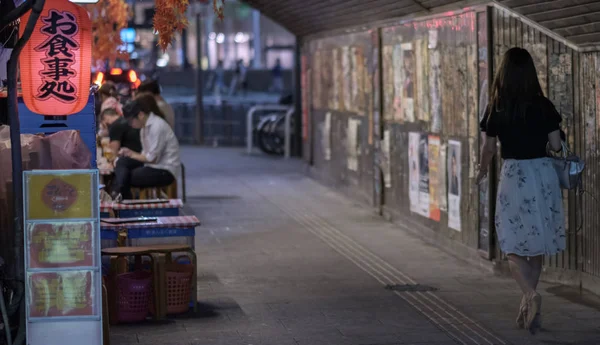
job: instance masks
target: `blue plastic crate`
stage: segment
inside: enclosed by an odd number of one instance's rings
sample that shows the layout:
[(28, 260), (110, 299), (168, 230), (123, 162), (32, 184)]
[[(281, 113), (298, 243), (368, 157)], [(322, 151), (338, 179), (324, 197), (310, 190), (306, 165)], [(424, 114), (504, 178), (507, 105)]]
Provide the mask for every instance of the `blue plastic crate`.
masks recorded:
[(101, 230), (101, 240), (116, 240), (118, 236), (117, 234), (118, 234), (116, 230)]

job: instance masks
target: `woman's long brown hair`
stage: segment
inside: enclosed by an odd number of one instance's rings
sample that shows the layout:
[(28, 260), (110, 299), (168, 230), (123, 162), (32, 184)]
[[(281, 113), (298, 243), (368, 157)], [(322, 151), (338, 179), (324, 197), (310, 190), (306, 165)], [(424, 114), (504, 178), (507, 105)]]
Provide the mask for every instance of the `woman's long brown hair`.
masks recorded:
[(490, 114), (501, 113), (512, 116), (523, 116), (528, 105), (532, 103), (537, 97), (543, 96), (543, 94), (532, 57), (527, 50), (516, 47), (508, 50), (504, 55), (493, 82), (490, 103)]

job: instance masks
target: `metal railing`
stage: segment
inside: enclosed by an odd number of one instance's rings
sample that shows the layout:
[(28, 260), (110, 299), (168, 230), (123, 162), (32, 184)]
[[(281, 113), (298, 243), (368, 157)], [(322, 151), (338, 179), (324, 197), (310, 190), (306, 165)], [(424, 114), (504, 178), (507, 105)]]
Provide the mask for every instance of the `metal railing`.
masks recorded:
[(291, 116), (294, 111), (294, 106), (272, 105), (257, 105), (250, 108), (247, 114), (247, 153), (251, 155), (253, 148), (253, 139), (254, 117), (255, 113), (259, 112), (270, 111), (286, 112), (285, 116), (284, 149), (284, 156), (286, 159), (290, 157), (291, 143)]

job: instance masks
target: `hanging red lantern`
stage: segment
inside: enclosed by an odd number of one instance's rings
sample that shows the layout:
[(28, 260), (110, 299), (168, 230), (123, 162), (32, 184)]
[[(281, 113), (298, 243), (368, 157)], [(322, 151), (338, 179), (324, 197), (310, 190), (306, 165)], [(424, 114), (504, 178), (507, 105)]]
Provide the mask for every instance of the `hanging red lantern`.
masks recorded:
[[(46, 0), (43, 10), (31, 36), (20, 55), (20, 68), (21, 84), (24, 102), (28, 109), (41, 115), (52, 115), (61, 116), (74, 114), (82, 110), (88, 102), (91, 77), (91, 59), (92, 37), (91, 22), (87, 11), (82, 7), (66, 0)], [(29, 17), (29, 12), (21, 18), (21, 22), (26, 23)], [(25, 25), (20, 25), (20, 35), (23, 35)]]

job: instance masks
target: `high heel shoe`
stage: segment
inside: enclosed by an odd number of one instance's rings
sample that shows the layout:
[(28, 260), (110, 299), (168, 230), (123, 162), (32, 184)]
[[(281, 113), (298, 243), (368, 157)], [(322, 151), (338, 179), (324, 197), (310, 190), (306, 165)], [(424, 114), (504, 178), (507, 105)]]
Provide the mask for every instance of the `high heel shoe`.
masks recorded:
[(525, 327), (531, 331), (534, 330), (534, 322), (541, 309), (541, 305), (542, 299), (540, 293), (534, 292), (528, 300), (527, 307), (527, 315), (525, 319)]
[(525, 328), (525, 322), (527, 310), (527, 300), (526, 295), (523, 295), (519, 308), (518, 317), (517, 315), (516, 323), (517, 327), (521, 329)]

